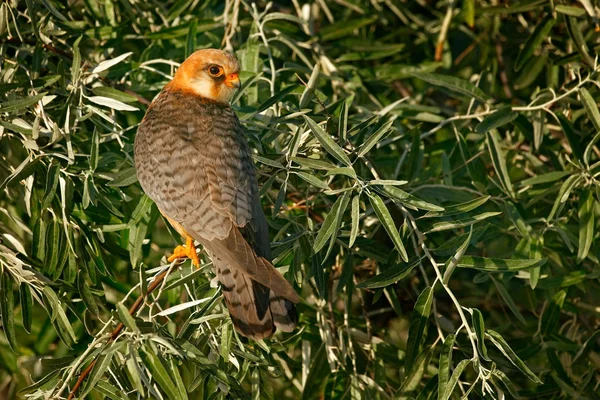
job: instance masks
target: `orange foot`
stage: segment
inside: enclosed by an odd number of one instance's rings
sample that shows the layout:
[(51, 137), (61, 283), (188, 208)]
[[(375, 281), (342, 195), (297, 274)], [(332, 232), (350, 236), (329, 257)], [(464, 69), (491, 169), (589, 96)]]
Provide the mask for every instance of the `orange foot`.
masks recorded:
[(190, 236), (186, 240), (186, 245), (184, 246), (180, 245), (175, 248), (173, 254), (167, 259), (169, 263), (180, 258), (187, 258), (191, 259), (194, 266), (199, 267), (200, 265), (199, 259), (194, 245), (194, 241)]

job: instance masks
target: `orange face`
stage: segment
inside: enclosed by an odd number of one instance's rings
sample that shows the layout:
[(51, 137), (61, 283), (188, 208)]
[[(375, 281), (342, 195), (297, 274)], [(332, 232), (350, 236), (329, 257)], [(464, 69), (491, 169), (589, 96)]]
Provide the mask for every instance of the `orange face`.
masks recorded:
[(194, 52), (180, 67), (170, 85), (172, 87), (191, 92), (199, 96), (223, 103), (228, 103), (236, 89), (240, 88), (239, 69), (239, 64), (233, 55), (224, 51), (212, 49), (205, 49)]

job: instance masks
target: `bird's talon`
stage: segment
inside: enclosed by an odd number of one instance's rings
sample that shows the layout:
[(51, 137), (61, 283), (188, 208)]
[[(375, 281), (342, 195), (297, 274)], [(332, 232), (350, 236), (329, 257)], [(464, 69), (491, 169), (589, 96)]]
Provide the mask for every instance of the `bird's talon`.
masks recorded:
[(181, 245), (177, 246), (174, 250), (172, 255), (167, 259), (168, 262), (172, 262), (177, 259), (183, 258), (187, 258), (191, 259), (194, 266), (199, 267), (200, 263), (192, 238), (187, 238), (185, 246)]

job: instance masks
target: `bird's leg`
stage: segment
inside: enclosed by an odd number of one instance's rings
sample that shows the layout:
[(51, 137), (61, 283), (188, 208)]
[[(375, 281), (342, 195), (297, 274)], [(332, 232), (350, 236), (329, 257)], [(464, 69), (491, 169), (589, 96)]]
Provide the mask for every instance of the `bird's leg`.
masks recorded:
[(185, 246), (181, 245), (177, 246), (174, 250), (172, 255), (168, 258), (168, 262), (171, 262), (177, 259), (182, 258), (187, 258), (191, 259), (194, 266), (199, 267), (200, 265), (199, 259), (194, 244), (194, 239), (190, 236), (186, 236), (186, 242)]

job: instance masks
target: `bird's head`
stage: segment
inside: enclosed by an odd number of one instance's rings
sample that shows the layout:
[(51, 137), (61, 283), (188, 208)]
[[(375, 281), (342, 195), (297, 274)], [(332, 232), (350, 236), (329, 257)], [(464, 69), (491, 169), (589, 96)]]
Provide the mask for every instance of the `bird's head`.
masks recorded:
[(172, 81), (169, 85), (171, 89), (179, 89), (221, 103), (225, 104), (229, 102), (236, 89), (240, 87), (239, 71), (240, 67), (238, 62), (232, 54), (216, 49), (203, 49), (195, 52), (188, 57), (181, 65), (177, 71)]

